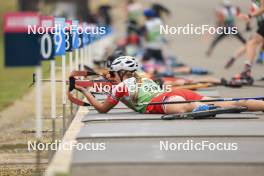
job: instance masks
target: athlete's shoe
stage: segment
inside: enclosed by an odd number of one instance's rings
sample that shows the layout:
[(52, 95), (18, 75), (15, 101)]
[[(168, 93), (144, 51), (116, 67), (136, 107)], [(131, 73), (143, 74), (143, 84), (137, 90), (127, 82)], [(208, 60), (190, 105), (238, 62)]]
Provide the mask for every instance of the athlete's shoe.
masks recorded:
[(225, 68), (225, 69), (229, 69), (234, 63), (235, 62), (235, 58), (232, 58), (226, 63)]
[(227, 87), (236, 88), (241, 88), (243, 86), (241, 82), (237, 82), (237, 81), (230, 79), (232, 80), (226, 80), (225, 78), (221, 78), (221, 85), (223, 85)]
[(199, 107), (194, 108), (192, 112), (198, 112), (211, 110), (219, 108), (217, 106), (204, 104), (202, 105), (197, 106)]
[(231, 81), (235, 82), (236, 83), (241, 83), (243, 85), (253, 85), (254, 81), (253, 77), (251, 75), (251, 71), (249, 70), (248, 70), (241, 72), (241, 73), (234, 76)]

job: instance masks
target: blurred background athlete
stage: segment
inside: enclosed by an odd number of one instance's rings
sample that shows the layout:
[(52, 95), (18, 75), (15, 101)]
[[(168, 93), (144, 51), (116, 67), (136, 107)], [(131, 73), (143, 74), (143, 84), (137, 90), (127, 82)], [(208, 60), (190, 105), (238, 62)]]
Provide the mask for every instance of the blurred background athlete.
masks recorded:
[(251, 0), (251, 1), (253, 5), (251, 6), (255, 9), (252, 11), (247, 15), (243, 14), (240, 14), (240, 17), (246, 21), (247, 22), (248, 22), (254, 18), (256, 17), (258, 21), (258, 29), (257, 31), (251, 38), (247, 43), (246, 48), (246, 52), (247, 60), (244, 66), (244, 68), (242, 72), (234, 76), (236, 77), (232, 78), (239, 81), (253, 83), (253, 79), (251, 75), (252, 70), (252, 66), (255, 60), (256, 56), (256, 52), (257, 48), (263, 44), (264, 40), (264, 0)]
[(235, 19), (237, 15), (238, 16), (240, 12), (240, 9), (237, 7), (232, 5), (230, 1), (226, 0), (224, 0), (219, 9), (216, 10), (216, 14), (217, 26), (220, 27), (224, 27), (226, 30), (221, 34), (217, 34), (206, 53), (208, 57), (212, 55), (213, 50), (218, 43), (223, 39), (228, 36), (233, 36), (235, 37), (244, 44), (246, 43), (246, 41), (242, 35), (238, 31), (236, 34), (232, 34), (232, 28), (236, 27), (235, 23)]
[[(246, 49), (247, 49), (246, 45), (243, 46), (236, 50), (234, 54), (227, 63), (225, 67), (228, 68), (230, 68), (234, 63), (234, 62), (246, 53)], [(259, 55), (258, 55), (256, 63), (261, 64), (263, 63), (264, 59), (264, 44), (263, 42), (261, 49), (260, 47)], [(254, 0), (251, 1), (250, 13), (254, 13), (259, 10), (259, 6), (260, 0), (259, 2)], [(255, 18), (257, 22), (258, 27), (262, 27), (261, 26), (264, 20), (264, 15), (260, 15)], [(248, 21), (247, 25), (249, 23)]]

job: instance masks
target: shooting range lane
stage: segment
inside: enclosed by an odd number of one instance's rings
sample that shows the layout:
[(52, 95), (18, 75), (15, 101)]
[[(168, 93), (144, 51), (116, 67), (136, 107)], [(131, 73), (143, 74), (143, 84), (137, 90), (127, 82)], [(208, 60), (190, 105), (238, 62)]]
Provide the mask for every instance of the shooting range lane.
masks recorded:
[[(234, 124), (227, 120), (222, 121), (216, 120), (198, 120), (170, 121), (154, 120), (140, 121), (136, 118), (144, 115), (130, 112), (131, 117), (136, 119), (132, 121), (121, 120), (113, 121), (87, 121), (79, 133), (76, 138), (79, 143), (85, 144), (89, 143), (96, 144), (105, 143), (106, 150), (102, 151), (98, 151), (74, 150), (71, 166), (72, 174), (77, 173), (80, 175), (95, 175), (103, 170), (110, 175), (134, 174), (141, 175), (147, 171), (151, 175), (159, 175), (164, 172), (171, 173), (185, 173), (190, 164), (194, 165), (192, 172), (198, 169), (200, 174), (217, 169), (221, 174), (239, 172), (239, 174), (244, 174), (250, 171), (259, 172), (263, 171), (264, 160), (262, 156), (264, 155), (263, 124), (258, 121), (237, 121), (234, 129)], [(181, 143), (187, 142), (188, 140), (197, 143), (208, 141), (215, 144), (220, 143), (237, 143), (238, 151), (212, 151), (208, 150), (198, 151), (193, 150), (187, 151), (173, 151), (160, 150), (160, 141), (170, 144)], [(98, 118), (118, 118), (124, 116), (129, 110), (114, 109), (112, 113), (108, 114), (97, 114), (94, 110), (83, 118), (93, 118), (98, 120)], [(257, 116), (249, 112), (239, 116), (255, 117)], [(153, 118), (151, 114), (143, 117)], [(253, 138), (251, 135), (258, 136)], [(235, 115), (228, 114), (231, 117)], [(160, 114), (155, 117), (159, 118)], [(122, 115), (119, 116), (117, 112)], [(205, 137), (198, 137), (200, 135)]]
[(185, 142), (193, 138), (174, 138), (140, 139), (127, 139), (85, 140), (80, 142), (84, 143), (95, 142), (101, 143), (105, 142), (106, 147), (107, 147), (105, 151), (92, 151), (76, 150), (73, 152), (73, 156), (71, 168), (71, 174), (78, 173), (78, 175), (95, 175), (99, 172), (107, 172), (107, 175), (115, 176), (128, 175), (152, 175), (150, 176), (162, 175), (162, 173), (168, 173), (165, 175), (175, 175), (175, 173), (182, 175), (186, 175), (198, 172), (195, 175), (201, 176), (207, 173), (215, 175), (230, 175), (236, 173), (235, 175), (250, 175), (249, 173), (254, 172), (254, 175), (259, 175), (263, 174), (264, 168), (263, 150), (264, 144), (262, 138), (196, 138), (192, 140), (195, 142), (209, 141), (214, 143), (221, 142), (236, 142), (239, 147), (239, 151), (211, 151), (207, 150), (203, 151), (165, 151), (160, 150), (160, 140), (176, 143)]
[(247, 137), (254, 136), (264, 137), (264, 122), (256, 121), (242, 121), (240, 120), (236, 122), (235, 129), (233, 124), (228, 121), (209, 121), (197, 121), (193, 120), (185, 121), (164, 121), (150, 120), (148, 121), (132, 121), (122, 122), (117, 121), (111, 122), (111, 121), (103, 123), (87, 123), (81, 130), (76, 139), (93, 138), (123, 138), (146, 137), (191, 137), (189, 136), (201, 137), (205, 136), (212, 137), (223, 136), (221, 137), (230, 136), (249, 136)]
[[(263, 113), (253, 113), (247, 112), (239, 114), (225, 114), (217, 115), (215, 119), (195, 120), (176, 120), (168, 121), (160, 120), (161, 115), (140, 114), (132, 111), (120, 102), (116, 107), (106, 114), (100, 114), (92, 107), (88, 107), (89, 111), (82, 119), (83, 126), (75, 137), (78, 143), (84, 144), (100, 144), (105, 143), (106, 151), (100, 151), (74, 150), (71, 163), (71, 175), (96, 175), (103, 172), (113, 176), (124, 175), (160, 175), (164, 173), (171, 176), (175, 173), (187, 174), (196, 173), (196, 175), (210, 175), (213, 171), (215, 175), (228, 175), (236, 173), (239, 175), (249, 175), (253, 172), (257, 175), (261, 175), (264, 171), (264, 161), (263, 157), (264, 153), (264, 122)], [(220, 151), (216, 150), (212, 151), (208, 149), (201, 151), (194, 150), (186, 151), (170, 151), (160, 150), (160, 141), (167, 142), (172, 145), (176, 143), (183, 143), (189, 141), (196, 143), (204, 141), (208, 141), (215, 144), (222, 143), (237, 143), (238, 151)], [(227, 89), (223, 87), (215, 89), (203, 89), (198, 92), (205, 96), (222, 97), (229, 91), (233, 94), (226, 97), (241, 97), (240, 92), (235, 89)], [(251, 96), (261, 95), (260, 88), (254, 88), (253, 91), (244, 95)], [(96, 99), (103, 101), (106, 95), (95, 94)]]
[[(262, 156), (264, 155), (264, 142), (263, 138), (264, 134), (264, 123), (262, 113), (252, 113), (248, 112), (239, 114), (225, 114), (217, 115), (216, 119), (198, 120), (176, 120), (168, 121), (160, 120), (161, 115), (139, 114), (128, 109), (120, 102), (116, 107), (107, 114), (100, 114), (93, 108), (88, 106), (89, 112), (83, 117), (82, 121), (84, 125), (76, 137), (78, 143), (86, 144), (91, 143), (96, 144), (101, 143), (105, 143), (106, 151), (98, 151), (74, 150), (71, 166), (72, 174), (78, 173), (78, 175), (95, 175), (103, 170), (110, 175), (120, 175), (124, 174), (129, 175), (137, 173), (140, 175), (149, 171), (147, 175), (158, 175), (164, 172), (169, 173), (185, 173), (190, 164), (194, 166), (190, 172), (200, 171), (198, 175), (202, 175), (208, 171), (217, 170), (216, 174), (231, 173), (237, 172), (242, 175), (252, 171), (259, 173), (263, 171), (264, 160)], [(203, 141), (208, 141), (215, 144), (220, 143), (237, 143), (238, 151), (212, 151), (208, 150), (198, 151), (194, 150), (188, 151), (170, 151), (160, 150), (160, 142), (177, 143), (183, 143), (189, 140), (196, 144)], [(213, 89), (207, 90), (200, 91), (209, 93), (220, 94)], [(102, 95), (95, 95), (97, 99), (103, 99)]]
[[(124, 163), (138, 164), (142, 163), (155, 164), (161, 163), (166, 164), (171, 163), (209, 163), (213, 164), (220, 163), (231, 163), (235, 164), (258, 163), (264, 164), (264, 160), (263, 156), (264, 152), (263, 148), (264, 146), (264, 141), (257, 137), (253, 138), (241, 138), (237, 137), (227, 138), (206, 138), (208, 137), (198, 138), (187, 137), (179, 138), (170, 138), (147, 138), (141, 139), (137, 138), (131, 139), (106, 139), (84, 140), (78, 141), (84, 144), (87, 143), (105, 143), (106, 149), (103, 151), (95, 151), (75, 150), (73, 156), (73, 160), (72, 164), (119, 164)], [(236, 143), (239, 150), (233, 150), (229, 147), (230, 151), (210, 150), (207, 148), (204, 150), (185, 150), (180, 147), (176, 148), (166, 146), (168, 146), (177, 143), (185, 143), (190, 140), (194, 144), (201, 143), (205, 141), (216, 144), (221, 143), (229, 144)], [(185, 149), (187, 149), (187, 145), (185, 145)]]
[[(264, 123), (260, 115), (248, 112), (239, 114), (223, 114), (216, 117), (220, 119), (208, 120), (176, 120), (168, 121), (160, 120), (160, 115), (139, 114), (128, 109), (121, 103), (107, 114), (98, 114), (96, 110), (90, 109), (89, 113), (85, 115), (82, 121), (84, 125), (76, 137), (77, 143), (87, 144), (88, 143), (96, 144), (105, 143), (106, 150), (102, 151), (98, 151), (74, 150), (72, 159), (71, 168), (72, 174), (78, 173), (78, 175), (93, 175), (103, 170), (110, 175), (135, 174), (135, 170), (140, 176), (148, 170), (154, 175), (159, 175), (159, 173), (171, 171), (171, 173), (176, 172), (171, 170), (178, 168), (177, 172), (182, 172), (188, 165), (193, 164), (192, 169), (198, 169), (202, 173), (215, 168), (222, 173), (233, 173), (236, 171), (244, 174), (251, 170), (255, 171), (263, 168), (264, 162), (263, 156), (264, 154), (264, 142), (263, 138), (264, 134)], [(221, 143), (231, 144), (236, 143), (239, 149), (235, 151), (210, 151), (209, 149), (201, 151), (194, 150), (188, 151), (160, 150), (160, 143), (161, 141), (172, 145), (176, 143), (183, 143), (189, 141), (196, 143), (207, 141), (214, 144)], [(235, 121), (233, 120), (237, 118), (243, 118)], [(248, 169), (245, 171), (245, 164)]]
[[(112, 109), (107, 115), (107, 116), (104, 114), (98, 114), (97, 111), (93, 110), (88, 113), (83, 119), (82, 121), (85, 122), (90, 123), (88, 122), (103, 121), (109, 121), (128, 120), (161, 120), (161, 115), (159, 114), (155, 114), (149, 115), (136, 113), (129, 109)], [(228, 114), (219, 114), (214, 118), (214, 122), (217, 118), (218, 120), (225, 119), (241, 119), (239, 120), (246, 119), (258, 119), (258, 117), (256, 114), (248, 112), (245, 112), (245, 113), (238, 114), (240, 115), (230, 113)], [(183, 119), (175, 119), (176, 121), (183, 120)], [(190, 119), (184, 119), (186, 120), (192, 120)]]

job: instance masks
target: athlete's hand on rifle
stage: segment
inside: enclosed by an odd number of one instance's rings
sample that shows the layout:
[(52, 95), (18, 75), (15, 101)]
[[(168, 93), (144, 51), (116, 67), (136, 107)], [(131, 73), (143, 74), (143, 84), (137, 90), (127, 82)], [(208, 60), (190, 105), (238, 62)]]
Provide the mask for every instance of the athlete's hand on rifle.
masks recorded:
[(83, 93), (86, 93), (88, 90), (89, 92), (89, 90), (81, 86), (75, 85), (75, 89)]

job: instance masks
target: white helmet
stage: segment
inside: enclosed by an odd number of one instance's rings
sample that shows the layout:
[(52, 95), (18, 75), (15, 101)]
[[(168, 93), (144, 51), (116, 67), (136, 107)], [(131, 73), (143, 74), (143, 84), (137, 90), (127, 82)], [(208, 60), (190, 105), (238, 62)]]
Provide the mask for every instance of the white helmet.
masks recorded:
[(136, 71), (138, 68), (138, 64), (135, 58), (130, 56), (121, 56), (115, 59), (114, 60), (111, 64), (110, 69), (110, 71), (114, 71), (116, 72), (121, 70), (130, 71)]

